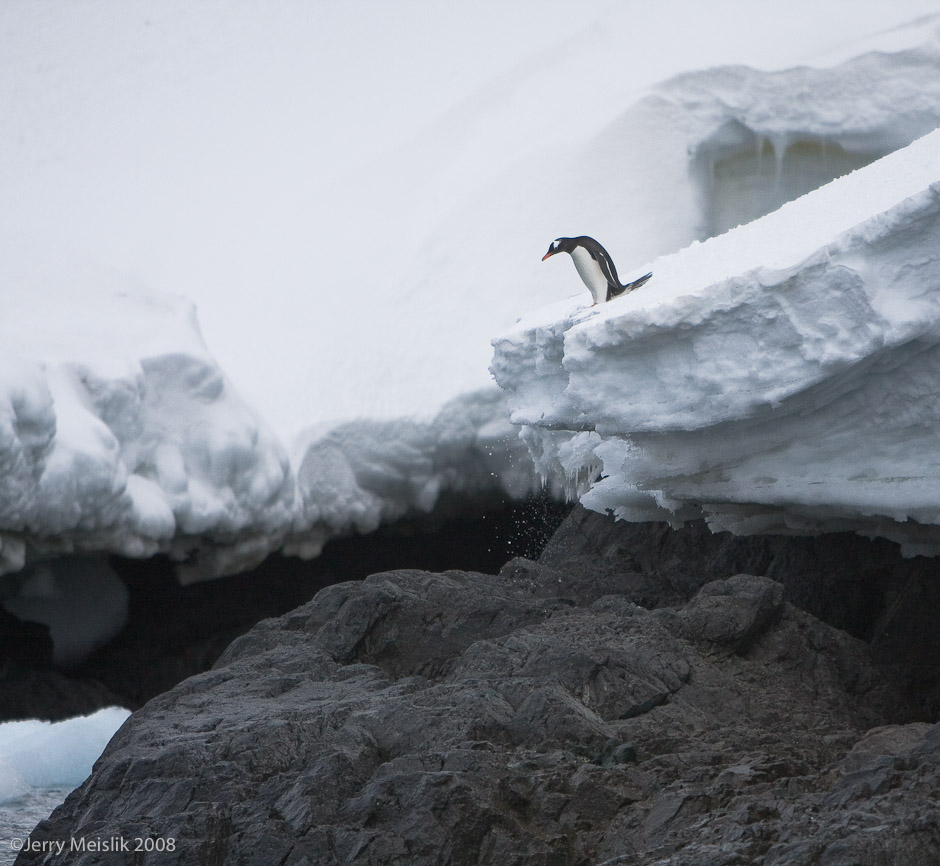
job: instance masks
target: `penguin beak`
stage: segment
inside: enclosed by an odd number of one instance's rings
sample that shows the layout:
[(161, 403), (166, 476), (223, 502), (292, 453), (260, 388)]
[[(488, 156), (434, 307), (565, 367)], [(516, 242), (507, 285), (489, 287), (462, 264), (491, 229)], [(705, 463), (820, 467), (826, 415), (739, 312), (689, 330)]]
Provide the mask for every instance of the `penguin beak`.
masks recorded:
[(551, 256), (555, 254), (556, 250), (549, 249), (549, 251), (542, 257), (542, 261), (544, 261)]

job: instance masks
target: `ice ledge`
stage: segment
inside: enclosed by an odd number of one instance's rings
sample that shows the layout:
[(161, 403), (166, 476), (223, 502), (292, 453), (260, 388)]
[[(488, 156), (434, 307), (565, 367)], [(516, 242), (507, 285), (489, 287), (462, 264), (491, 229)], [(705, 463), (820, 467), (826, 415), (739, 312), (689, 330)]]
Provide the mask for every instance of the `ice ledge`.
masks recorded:
[(294, 515), (295, 490), (287, 453), (261, 418), (242, 401), (203, 344), (192, 305), (184, 299), (109, 282), (108, 275), (57, 272), (37, 281), (4, 274), (10, 300), (0, 331), (3, 348), (0, 399), (0, 574), (19, 571), (33, 552), (48, 554), (106, 551), (139, 558), (163, 551), (184, 562), (198, 549), (205, 551), (203, 577), (223, 573), (262, 557), (286, 534)]
[(580, 489), (583, 504), (631, 520), (705, 517), (714, 528), (739, 532), (816, 532), (842, 528), (894, 538), (910, 553), (940, 551), (940, 142), (939, 130), (752, 223), (653, 262), (654, 279), (642, 290), (594, 309), (566, 302), (535, 313), (494, 343), (493, 372), (544, 476), (563, 482), (600, 468), (601, 479)]

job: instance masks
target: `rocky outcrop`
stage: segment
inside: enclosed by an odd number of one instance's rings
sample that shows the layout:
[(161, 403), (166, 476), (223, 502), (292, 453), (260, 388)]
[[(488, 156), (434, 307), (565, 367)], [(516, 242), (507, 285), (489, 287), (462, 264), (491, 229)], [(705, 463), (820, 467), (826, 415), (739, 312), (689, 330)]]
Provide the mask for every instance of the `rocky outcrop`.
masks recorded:
[(141, 560), (113, 558), (110, 565), (126, 587), (129, 598), (128, 623), (123, 631), (78, 668), (54, 669), (52, 640), (46, 625), (20, 622), (0, 605), (0, 721), (33, 718), (60, 720), (115, 705), (134, 709), (188, 677), (209, 669), (232, 641), (266, 617), (279, 616), (310, 600), (322, 587), (346, 580), (359, 580), (376, 572), (405, 566), (427, 570), (463, 569), (496, 573), (511, 555), (537, 555), (571, 508), (542, 494), (515, 502), (442, 496), (434, 513), (389, 524), (367, 535), (332, 540), (314, 561), (274, 555), (252, 571), (218, 580), (180, 586), (174, 564), (164, 557)]
[(554, 534), (539, 558), (540, 563), (582, 578), (602, 582), (614, 593), (628, 588), (639, 605), (651, 607), (682, 604), (709, 581), (739, 572), (767, 576), (784, 585), (787, 601), (823, 621), (868, 643), (877, 662), (915, 703), (922, 718), (940, 719), (940, 616), (940, 557), (902, 558), (899, 545), (881, 538), (867, 539), (851, 533), (831, 533), (815, 537), (772, 535), (742, 537), (726, 532), (712, 533), (701, 520), (674, 530), (664, 523), (632, 523), (614, 520), (578, 506)]
[[(561, 866), (652, 864), (659, 866), (934, 864), (940, 852), (940, 727), (918, 722), (897, 681), (881, 673), (868, 645), (790, 604), (783, 584), (766, 576), (730, 573), (692, 589), (644, 569), (623, 570), (614, 550), (593, 560), (573, 543), (608, 531), (575, 513), (538, 562), (515, 558), (497, 575), (403, 570), (327, 587), (300, 609), (261, 623), (233, 643), (211, 670), (185, 681), (136, 712), (114, 738), (88, 781), (37, 829), (17, 864), (115, 863), (114, 854), (91, 850), (96, 839), (155, 840), (133, 862), (148, 864), (359, 864)], [(67, 850), (71, 839), (86, 840), (84, 851)]]

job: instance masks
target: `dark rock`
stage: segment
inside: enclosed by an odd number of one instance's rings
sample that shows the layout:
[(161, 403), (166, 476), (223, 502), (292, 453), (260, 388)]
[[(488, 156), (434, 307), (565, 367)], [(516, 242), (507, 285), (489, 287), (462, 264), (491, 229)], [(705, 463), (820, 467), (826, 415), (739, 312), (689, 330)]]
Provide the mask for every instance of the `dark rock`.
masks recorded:
[(633, 763), (637, 761), (637, 754), (636, 745), (631, 742), (624, 742), (610, 741), (602, 754), (597, 757), (594, 762), (606, 766)]
[(774, 536), (734, 536), (727, 532), (711, 533), (703, 521), (690, 523), (676, 530), (663, 523), (626, 523), (576, 506), (549, 542), (538, 559), (538, 566), (566, 574), (567, 583), (578, 586), (621, 584), (620, 591), (645, 608), (677, 605), (687, 601), (707, 583), (741, 573), (767, 577), (783, 585), (786, 599), (794, 606), (871, 644), (877, 661), (914, 701), (924, 718), (940, 719), (940, 619), (933, 614), (940, 605), (940, 557), (903, 559), (898, 545), (883, 539), (866, 539), (850, 533), (830, 533), (814, 537)]
[[(710, 531), (702, 522), (674, 530), (663, 524), (629, 524), (575, 507), (537, 560), (514, 558), (502, 573), (522, 586), (528, 573), (537, 592), (573, 604), (587, 604), (611, 593), (647, 609), (680, 606), (710, 581), (744, 573), (766, 576), (784, 585), (787, 600), (830, 624), (873, 644), (877, 659), (918, 703), (924, 718), (940, 718), (940, 627), (932, 612), (940, 602), (940, 561), (933, 559), (902, 560), (897, 545), (847, 534), (831, 534), (814, 538), (771, 536), (740, 538)], [(540, 496), (519, 504), (455, 501), (422, 520), (405, 520), (368, 536), (331, 541), (319, 559), (309, 562), (274, 556), (250, 573), (186, 587), (177, 585), (171, 563), (161, 557), (145, 561), (113, 559), (112, 564), (127, 584), (131, 595), (129, 624), (123, 633), (79, 669), (69, 672), (77, 699), (69, 712), (62, 674), (54, 674), (42, 692), (61, 695), (54, 707), (37, 706), (35, 713), (48, 718), (91, 711), (86, 699), (96, 687), (105, 700), (134, 708), (193, 674), (209, 669), (231, 641), (264, 617), (281, 615), (310, 599), (323, 586), (392, 568), (497, 570), (514, 552), (537, 557), (547, 530), (561, 520), (565, 508)], [(8, 662), (0, 671), (49, 670), (50, 657), (43, 629), (24, 636), (18, 624), (0, 625), (0, 644), (6, 639)], [(19, 693), (20, 677), (8, 677), (0, 694), (0, 719), (18, 718), (22, 708), (36, 706), (33, 691)]]
[[(431, 513), (385, 525), (369, 535), (333, 539), (318, 558), (308, 561), (274, 554), (251, 572), (185, 586), (178, 584), (175, 565), (163, 556), (141, 560), (112, 557), (109, 563), (127, 586), (130, 598), (128, 623), (123, 632), (79, 667), (60, 672), (52, 669), (52, 646), (46, 626), (20, 622), (0, 607), (0, 677), (4, 677), (0, 691), (0, 721), (23, 717), (23, 711), (37, 718), (61, 718), (90, 712), (113, 703), (134, 709), (189, 676), (209, 669), (231, 642), (262, 619), (283, 614), (310, 600), (320, 588), (343, 581), (357, 580), (386, 569), (409, 567), (438, 571), (456, 567), (495, 573), (515, 552), (536, 555), (570, 508), (541, 495), (515, 502), (446, 493)], [(26, 678), (17, 672), (34, 671)], [(53, 700), (43, 705), (42, 696)]]
[[(888, 585), (897, 581), (896, 573), (910, 574), (909, 562), (901, 558), (898, 545), (883, 539), (866, 539), (850, 533), (830, 533), (815, 537), (781, 536), (734, 536), (727, 532), (712, 533), (703, 521), (692, 522), (676, 531), (664, 523), (626, 523), (576, 506), (546, 546), (539, 559), (540, 564), (564, 570), (601, 569), (606, 573), (631, 573), (653, 576), (661, 583), (665, 605), (671, 592), (677, 600), (688, 600), (708, 581), (740, 573), (770, 577), (784, 585), (788, 601), (826, 622), (863, 639), (870, 640), (883, 606)], [(929, 572), (940, 577), (940, 560), (922, 560)]]
[(874, 627), (872, 646), (875, 658), (891, 671), (891, 675), (903, 683), (906, 690), (921, 697), (920, 701), (926, 716), (940, 719), (940, 618), (936, 615), (940, 607), (940, 576), (937, 571), (936, 560), (920, 557), (904, 562), (893, 570), (887, 585), (884, 603)]
[(90, 714), (104, 707), (121, 705), (120, 698), (110, 691), (102, 684), (90, 679), (79, 679), (55, 671), (37, 670), (8, 664), (0, 673), (0, 688), (5, 720), (39, 719), (53, 721)]
[(745, 575), (737, 575), (726, 579), (714, 581), (704, 585), (679, 615), (687, 637), (696, 642), (712, 643), (727, 646), (736, 652), (744, 652), (755, 639), (779, 618), (783, 609), (784, 587), (771, 579)]
[(652, 608), (681, 603), (683, 599), (660, 574), (623, 571), (606, 559), (585, 556), (577, 561), (567, 561), (558, 568), (540, 561), (516, 558), (507, 563), (500, 571), (501, 576), (528, 585), (532, 592), (569, 599), (573, 604), (588, 604), (605, 596), (614, 594), (644, 608)]
[(38, 668), (48, 668), (52, 663), (53, 645), (48, 626), (35, 622), (24, 622), (11, 614), (0, 604), (0, 671), (14, 667), (27, 669)]
[[(935, 863), (940, 847), (940, 726), (906, 725), (911, 715), (895, 684), (881, 675), (864, 643), (783, 602), (779, 583), (739, 573), (675, 608), (648, 609), (635, 603), (629, 579), (626, 596), (614, 594), (614, 573), (598, 562), (598, 590), (560, 564), (515, 561), (501, 577), (465, 572), (398, 571), (328, 588), (297, 610), (260, 624), (233, 643), (211, 670), (185, 681), (136, 712), (112, 740), (90, 779), (32, 834), (34, 843), (106, 837), (172, 839), (174, 850), (142, 852), (134, 862), (145, 864), (355, 864), (571, 866), (594, 864), (847, 866), (860, 863)], [(17, 864), (116, 863), (112, 855), (67, 851), (63, 855), (22, 853)]]

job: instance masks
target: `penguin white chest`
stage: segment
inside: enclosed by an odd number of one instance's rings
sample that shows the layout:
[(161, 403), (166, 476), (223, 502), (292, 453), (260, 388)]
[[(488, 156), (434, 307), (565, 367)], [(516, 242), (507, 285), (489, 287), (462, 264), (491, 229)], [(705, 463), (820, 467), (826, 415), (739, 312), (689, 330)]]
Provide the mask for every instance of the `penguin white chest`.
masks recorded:
[(608, 282), (600, 266), (587, 250), (582, 247), (576, 247), (570, 253), (580, 277), (590, 291), (596, 304), (606, 301), (608, 290)]

